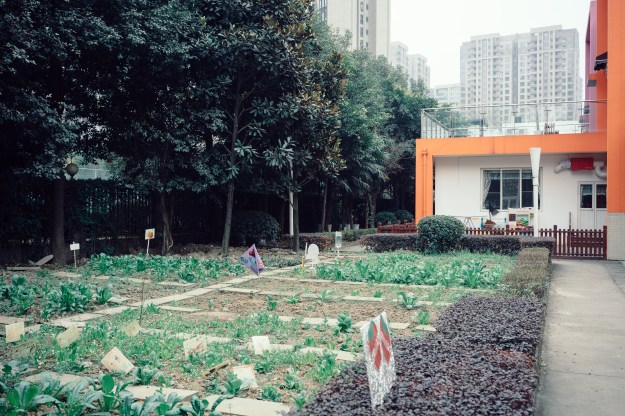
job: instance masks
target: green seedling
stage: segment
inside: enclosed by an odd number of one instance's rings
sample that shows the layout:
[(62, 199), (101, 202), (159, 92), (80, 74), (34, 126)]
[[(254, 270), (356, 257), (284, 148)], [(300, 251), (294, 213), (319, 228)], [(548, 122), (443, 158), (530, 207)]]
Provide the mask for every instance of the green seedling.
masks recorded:
[(118, 383), (116, 386), (112, 375), (106, 374), (102, 376), (100, 382), (101, 390), (103, 394), (102, 398), (98, 400), (98, 412), (103, 413), (109, 413), (118, 407), (124, 395), (128, 395), (131, 394), (124, 390), (131, 382), (123, 383)]
[(404, 293), (406, 292), (398, 292), (399, 302), (402, 306), (403, 306), (408, 310), (412, 310), (417, 304), (418, 300), (414, 295), (412, 292)]
[(338, 322), (337, 327), (340, 333), (345, 333), (349, 331), (351, 329), (352, 325), (352, 319), (349, 314), (349, 313), (345, 311), (341, 313), (340, 313), (338, 317)]
[(95, 298), (97, 303), (101, 305), (105, 304), (113, 297), (112, 290), (112, 286), (113, 285), (109, 284), (105, 287), (96, 289), (96, 293)]
[(331, 301), (334, 293), (334, 291), (329, 289), (327, 289), (320, 292), (320, 294), (319, 301), (322, 303), (326, 303)]
[(287, 303), (290, 304), (295, 304), (300, 303), (301, 300), (300, 300), (299, 296), (295, 295), (288, 298), (287, 299)]
[(224, 393), (231, 397), (236, 397), (239, 393), (242, 385), (242, 381), (233, 373), (228, 373), (226, 382), (224, 383), (223, 388)]
[(302, 390), (304, 386), (303, 382), (296, 377), (296, 373), (293, 371), (288, 372), (290, 373), (285, 374), (285, 378), (284, 383), (280, 387), (284, 389), (298, 392)]
[(383, 291), (378, 289), (378, 290), (375, 291), (373, 295), (374, 298), (381, 298), (384, 292)]
[(152, 384), (153, 380), (163, 379), (164, 374), (159, 369), (147, 366), (142, 367), (136, 367), (133, 371), (133, 376), (132, 385), (148, 385)]
[(263, 400), (266, 400), (274, 402), (279, 402), (281, 397), (281, 395), (275, 387), (271, 386), (266, 386), (262, 391), (261, 396)]
[(35, 411), (41, 405), (55, 405), (59, 402), (53, 397), (42, 393), (42, 389), (37, 384), (32, 384), (26, 381), (22, 381), (12, 389), (7, 392), (6, 399), (11, 409), (9, 414), (14, 415), (26, 414)]
[(417, 312), (416, 317), (416, 321), (421, 325), (428, 325), (431, 316), (430, 312), (426, 309), (422, 309)]
[(267, 310), (271, 311), (275, 311), (277, 307), (278, 303), (278, 302), (274, 300), (272, 296), (268, 296), (267, 301)]
[(305, 404), (307, 400), (306, 391), (301, 391), (299, 394), (292, 399), (294, 403), (298, 410), (302, 408)]

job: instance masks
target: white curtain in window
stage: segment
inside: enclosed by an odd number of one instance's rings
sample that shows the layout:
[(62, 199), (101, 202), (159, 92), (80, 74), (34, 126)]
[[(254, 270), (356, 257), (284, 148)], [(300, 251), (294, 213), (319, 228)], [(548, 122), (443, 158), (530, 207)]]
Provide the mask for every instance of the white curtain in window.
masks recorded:
[(488, 208), (486, 205), (486, 200), (489, 192), (492, 179), (491, 178), (491, 171), (487, 170), (483, 170), (483, 179), (482, 200), (482, 207), (484, 208)]

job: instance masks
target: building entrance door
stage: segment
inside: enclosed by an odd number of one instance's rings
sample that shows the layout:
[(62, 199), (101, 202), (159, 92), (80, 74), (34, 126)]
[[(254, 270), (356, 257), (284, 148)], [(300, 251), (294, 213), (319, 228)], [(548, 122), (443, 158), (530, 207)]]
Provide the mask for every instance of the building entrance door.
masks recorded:
[(607, 185), (598, 183), (581, 183), (579, 186), (578, 197), (579, 201), (578, 220), (578, 228), (583, 229), (602, 229), (606, 224), (606, 203)]

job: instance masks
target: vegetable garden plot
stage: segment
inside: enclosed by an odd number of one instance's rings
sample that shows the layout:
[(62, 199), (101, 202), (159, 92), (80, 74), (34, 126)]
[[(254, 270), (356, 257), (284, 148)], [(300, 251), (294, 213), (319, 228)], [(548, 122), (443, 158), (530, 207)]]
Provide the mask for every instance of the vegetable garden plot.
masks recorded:
[[(43, 325), (39, 333), (27, 334), (22, 341), (7, 345), (0, 354), (3, 361), (19, 360), (28, 366), (81, 375), (97, 375), (104, 371), (100, 363), (103, 356), (115, 346), (135, 365), (135, 370), (118, 381), (197, 390), (201, 396), (226, 393), (248, 398), (287, 403), (300, 402), (325, 384), (329, 378), (338, 373), (344, 364), (333, 354), (304, 353), (308, 348), (360, 355), (362, 351), (362, 340), (356, 327), (357, 321), (367, 321), (386, 309), (392, 324), (400, 322), (411, 323), (409, 328), (392, 330), (394, 335), (412, 335), (416, 325), (434, 321), (447, 307), (443, 302), (453, 302), (469, 293), (485, 294), (499, 292), (500, 286), (489, 287), (480, 291), (458, 286), (467, 280), (454, 279), (443, 285), (420, 288), (403, 285), (378, 284), (364, 273), (366, 284), (352, 285), (330, 280), (297, 281), (260, 278), (252, 280), (233, 278), (229, 273), (215, 277), (201, 277), (187, 286), (161, 286), (155, 278), (146, 283), (146, 299), (166, 297), (175, 293), (184, 294), (177, 302), (172, 296), (161, 306), (151, 305), (144, 308), (142, 328), (151, 330), (132, 337), (124, 334), (124, 328), (139, 317), (139, 309), (130, 309), (113, 316), (101, 316), (87, 322), (77, 341), (63, 349), (52, 340), (64, 329)], [(81, 283), (103, 288), (111, 283), (113, 290), (129, 298), (124, 304), (134, 304), (139, 300), (142, 272), (114, 272), (109, 280), (95, 279), (100, 271), (84, 267)], [(389, 258), (374, 256), (353, 260), (345, 259), (338, 264), (326, 266), (359, 272), (367, 260), (371, 271), (384, 263), (401, 277), (404, 270), (420, 268), (413, 257), (400, 253)], [(479, 279), (488, 270), (504, 271), (509, 258), (494, 257), (473, 257), (463, 254), (457, 259), (455, 270), (466, 273), (476, 270)], [(238, 365), (251, 365), (255, 370), (259, 389), (243, 390), (229, 373)], [(208, 342), (205, 349), (185, 357), (184, 344), (189, 338), (203, 335), (214, 341), (218, 336), (223, 342)], [(251, 345), (251, 336), (267, 336), (274, 349), (262, 355), (255, 355)], [(310, 270), (300, 275), (297, 268), (271, 274), (277, 276), (313, 277)], [(198, 313), (170, 312), (169, 307), (201, 309)], [(264, 295), (231, 292), (262, 289), (271, 292)], [(398, 302), (376, 302), (380, 297), (397, 298)], [(67, 279), (47, 276), (57, 284)], [(426, 256), (424, 261), (432, 261), (442, 256)], [(361, 301), (340, 299), (345, 297), (366, 298)], [(201, 289), (218, 283), (219, 289)], [(283, 296), (279, 292), (286, 290), (293, 293)], [(437, 265), (435, 270), (443, 270), (444, 265)], [(181, 276), (176, 281), (187, 283)], [(314, 321), (304, 321), (310, 318), (320, 318)], [(292, 318), (287, 321), (279, 316)]]
[[(30, 324), (43, 323), (48, 319), (52, 319), (76, 313), (97, 311), (121, 304), (128, 304), (141, 299), (142, 285), (139, 281), (131, 281), (126, 278), (113, 278), (106, 280), (95, 279), (87, 276), (70, 279), (63, 277), (58, 277), (47, 274), (24, 273), (24, 274), (4, 276), (4, 285), (0, 286), (0, 314), (24, 318)], [(167, 296), (191, 289), (172, 286), (164, 286), (152, 284), (148, 279), (145, 285), (145, 299)]]
[(326, 292), (317, 299), (309, 299), (298, 296), (288, 297), (280, 297), (218, 292), (213, 292), (207, 295), (178, 302), (179, 306), (190, 306), (194, 305), (206, 308), (210, 307), (211, 311), (235, 313), (241, 316), (245, 316), (262, 311), (282, 316), (291, 316), (313, 318), (335, 318), (343, 312), (347, 312), (354, 322), (370, 320), (385, 309), (391, 322), (415, 322), (415, 316), (418, 310), (429, 310), (433, 317), (437, 310), (429, 306), (416, 306), (411, 310), (399, 304), (390, 302), (386, 303), (354, 301), (348, 301), (332, 298), (333, 294)]
[(399, 252), (395, 253), (373, 254), (364, 259), (356, 261), (348, 260), (341, 261), (336, 264), (322, 264), (316, 267), (316, 277), (320, 279), (343, 281), (355, 281), (381, 283), (390, 283), (433, 286), (437, 285), (450, 286), (461, 286), (471, 288), (492, 288), (496, 287), (505, 274), (513, 267), (514, 259), (508, 256), (489, 254), (460, 253), (433, 255), (425, 255), (418, 253)]
[(297, 278), (281, 280), (261, 277), (237, 286), (241, 288), (252, 289), (273, 292), (282, 292), (301, 295), (309, 294), (321, 296), (322, 291), (332, 290), (332, 296), (337, 297), (351, 296), (377, 298), (391, 303), (398, 298), (398, 292), (411, 292), (420, 300), (436, 303), (443, 302), (452, 302), (463, 296), (470, 294), (475, 294), (475, 290), (459, 287), (430, 286), (424, 287), (418, 287), (410, 285), (366, 283), (352, 284), (356, 282), (336, 281), (317, 279), (313, 282), (301, 280)]
[[(66, 373), (95, 376), (103, 370), (99, 362), (106, 351), (116, 346), (135, 366), (135, 371), (123, 379), (139, 384), (184, 388), (201, 391), (207, 394), (218, 394), (228, 389), (234, 389), (227, 376), (234, 366), (244, 364), (254, 365), (260, 390), (240, 391), (238, 397), (262, 398), (265, 387), (272, 387), (277, 394), (265, 393), (275, 399), (287, 402), (304, 390), (311, 392), (333, 375), (337, 374), (342, 364), (330, 354), (303, 354), (296, 351), (273, 351), (257, 357), (248, 345), (252, 335), (269, 334), (277, 344), (279, 336), (286, 341), (302, 340), (298, 347), (315, 346), (330, 349), (349, 348), (360, 349), (348, 327), (335, 331), (327, 326), (309, 329), (310, 336), (305, 336), (299, 322), (282, 322), (275, 317), (265, 313), (225, 323), (210, 323), (187, 325), (180, 315), (151, 308), (145, 314), (144, 327), (156, 327), (166, 332), (142, 333), (132, 338), (124, 334), (122, 328), (138, 316), (138, 311), (128, 311), (114, 317), (104, 317), (96, 321), (88, 322), (77, 341), (68, 348), (60, 348), (52, 339), (62, 330), (45, 325), (39, 333), (29, 335), (19, 344), (8, 344), (0, 355), (4, 362), (15, 358), (31, 361), (31, 366)], [(234, 341), (225, 343), (210, 343), (205, 351), (185, 359), (183, 351), (184, 338), (173, 336), (179, 332), (210, 333), (211, 330), (222, 335), (229, 335)], [(212, 372), (213, 367), (226, 363), (225, 367)], [(291, 335), (300, 333), (295, 340)]]

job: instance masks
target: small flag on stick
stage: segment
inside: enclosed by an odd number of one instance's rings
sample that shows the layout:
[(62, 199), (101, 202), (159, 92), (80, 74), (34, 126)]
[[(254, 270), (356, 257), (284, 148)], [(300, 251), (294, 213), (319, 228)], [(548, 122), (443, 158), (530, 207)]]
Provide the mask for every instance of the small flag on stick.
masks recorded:
[(264, 270), (264, 266), (261, 258), (254, 244), (248, 249), (244, 252), (240, 259), (244, 266), (246, 267), (258, 276)]

